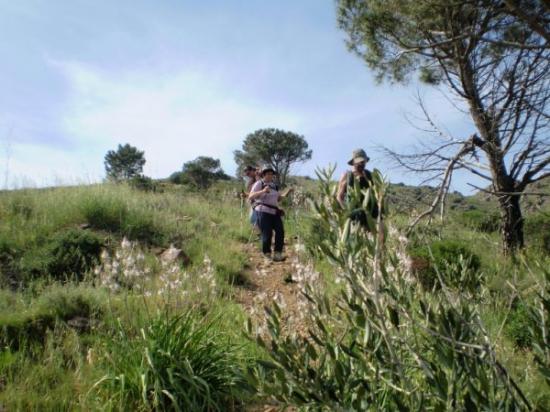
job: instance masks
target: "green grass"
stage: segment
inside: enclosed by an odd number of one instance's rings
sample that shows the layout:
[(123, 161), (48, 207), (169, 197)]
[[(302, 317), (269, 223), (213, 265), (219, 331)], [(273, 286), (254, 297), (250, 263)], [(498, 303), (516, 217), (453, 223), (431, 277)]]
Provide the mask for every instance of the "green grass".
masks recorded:
[(92, 287), (81, 285), (53, 285), (47, 287), (35, 298), (29, 297), (19, 294), (2, 291), (10, 304), (4, 303), (0, 309), (0, 344), (5, 347), (18, 348), (31, 344), (43, 343), (47, 333), (60, 324), (65, 324), (69, 321), (78, 318), (91, 322), (99, 318), (106, 309), (107, 297), (104, 292)]
[[(100, 185), (0, 192), (0, 287), (0, 372), (0, 405), (10, 410), (78, 410), (123, 409), (121, 405), (131, 404), (135, 410), (162, 409), (172, 404), (171, 396), (183, 410), (230, 410), (251, 400), (240, 375), (251, 359), (263, 358), (266, 352), (241, 336), (246, 317), (240, 305), (231, 300), (235, 288), (250, 281), (244, 275), (248, 261), (241, 245), (249, 239), (248, 208), (246, 203), (241, 217), (240, 201), (233, 195), (236, 187), (230, 182), (214, 186), (208, 193), (190, 192), (183, 187), (163, 185), (162, 192), (144, 192), (126, 186)], [(471, 298), (495, 342), (499, 357), (531, 400), (538, 405), (548, 405), (547, 387), (537, 372), (532, 352), (523, 333), (527, 321), (520, 310), (509, 309), (515, 296), (528, 303), (535, 301), (542, 274), (532, 263), (550, 267), (550, 258), (538, 247), (530, 247), (516, 260), (501, 258), (499, 232), (485, 232), (483, 224), (483, 201), (476, 202), (472, 226), (467, 226), (457, 215), (468, 208), (469, 199), (456, 197), (456, 207), (444, 222), (418, 226), (411, 238), (412, 243), (419, 246), (442, 239), (452, 239), (469, 246), (479, 257), (479, 272), (483, 277), (482, 288)], [(118, 252), (123, 236), (138, 242), (149, 272), (138, 283), (144, 289), (128, 288), (112, 294), (99, 286), (90, 268), (96, 266), (76, 244), (88, 245), (87, 234), (99, 240), (112, 256)], [(286, 238), (313, 243), (318, 241), (315, 223), (307, 212), (287, 206), (285, 222)], [(158, 254), (171, 244), (183, 250), (190, 262), (177, 264), (176, 277), (188, 276), (178, 290), (160, 292), (167, 269), (158, 261)], [(330, 296), (337, 296), (342, 286), (335, 283), (334, 268), (320, 255), (309, 256), (315, 268), (323, 274), (323, 282)], [(203, 286), (204, 256), (209, 257), (217, 284), (215, 291)], [(393, 208), (387, 218), (394, 226), (405, 228), (410, 216)], [(85, 328), (71, 325), (69, 321), (78, 317), (91, 320)], [(55, 257), (72, 269), (58, 271), (51, 262)], [(35, 276), (23, 281), (29, 268), (37, 268)], [(211, 359), (212, 369), (201, 369), (205, 359)], [(170, 377), (167, 366), (178, 371), (178, 379)], [(78, 276), (54, 276), (53, 271), (66, 274), (77, 272)], [(179, 354), (176, 360), (168, 356), (167, 351)], [(191, 361), (200, 366), (188, 369)], [(307, 192), (318, 193), (308, 186)]]
[(239, 401), (246, 386), (241, 369), (247, 363), (241, 347), (219, 331), (218, 321), (197, 317), (196, 313), (188, 311), (178, 316), (168, 316), (164, 313), (159, 314), (150, 320), (137, 331), (128, 331), (121, 326), (118, 333), (107, 343), (108, 349), (105, 354), (106, 368), (109, 372), (98, 381), (95, 386), (105, 400), (104, 409), (156, 410), (221, 411), (229, 410)]

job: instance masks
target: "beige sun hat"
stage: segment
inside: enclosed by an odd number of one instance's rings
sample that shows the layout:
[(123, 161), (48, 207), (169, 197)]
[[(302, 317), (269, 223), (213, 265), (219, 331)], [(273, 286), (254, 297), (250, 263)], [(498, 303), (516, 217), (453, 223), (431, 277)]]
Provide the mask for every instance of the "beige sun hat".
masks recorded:
[(360, 162), (367, 162), (371, 159), (367, 156), (366, 152), (362, 149), (354, 149), (352, 153), (352, 158), (348, 162), (349, 165), (353, 165)]
[(262, 177), (265, 173), (269, 172), (271, 172), (275, 175), (277, 175), (277, 171), (272, 168), (271, 166), (265, 165), (261, 168), (260, 176), (261, 175)]

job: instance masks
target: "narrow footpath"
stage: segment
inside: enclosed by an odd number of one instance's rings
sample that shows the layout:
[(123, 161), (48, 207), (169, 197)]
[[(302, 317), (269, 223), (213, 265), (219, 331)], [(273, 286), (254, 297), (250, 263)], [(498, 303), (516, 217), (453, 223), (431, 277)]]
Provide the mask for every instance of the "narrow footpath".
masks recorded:
[[(264, 338), (268, 338), (268, 332), (265, 325), (266, 319), (264, 307), (276, 302), (281, 309), (282, 316), (281, 323), (283, 331), (304, 335), (307, 331), (306, 321), (307, 301), (301, 292), (306, 281), (310, 281), (318, 276), (311, 268), (300, 261), (300, 251), (303, 246), (298, 243), (293, 239), (285, 240), (285, 251), (286, 259), (282, 262), (275, 262), (266, 260), (260, 250), (259, 242), (250, 242), (242, 246), (248, 257), (248, 262), (244, 273), (249, 281), (246, 285), (237, 288), (235, 298), (243, 307), (252, 320), (256, 327), (256, 332)], [(245, 408), (245, 412), (273, 412), (281, 409), (278, 403), (260, 403), (249, 405)], [(295, 408), (284, 409), (288, 412), (296, 412)]]
[(285, 243), (285, 251), (286, 259), (282, 262), (275, 262), (265, 259), (260, 250), (259, 242), (246, 243), (243, 247), (248, 257), (248, 262), (244, 273), (249, 282), (236, 291), (235, 300), (240, 303), (259, 328), (258, 333), (263, 336), (266, 332), (265, 328), (265, 316), (264, 307), (276, 302), (279, 306), (283, 315), (282, 324), (296, 333), (301, 334), (306, 332), (305, 322), (306, 300), (301, 293), (305, 280), (309, 276), (308, 267), (300, 262), (299, 251), (302, 246), (293, 239), (288, 239)]

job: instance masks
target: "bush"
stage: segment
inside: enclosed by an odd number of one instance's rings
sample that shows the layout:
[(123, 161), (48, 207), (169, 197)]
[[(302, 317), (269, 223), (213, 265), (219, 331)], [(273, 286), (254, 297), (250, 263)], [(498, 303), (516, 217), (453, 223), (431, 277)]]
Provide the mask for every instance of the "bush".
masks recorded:
[(197, 318), (189, 311), (173, 319), (166, 314), (160, 315), (133, 337), (121, 329), (109, 346), (106, 358), (108, 373), (99, 381), (98, 388), (105, 396), (106, 402), (105, 409), (144, 410), (225, 411), (235, 401), (236, 391), (243, 383), (239, 369), (242, 363), (237, 347), (219, 333), (214, 323)]
[(532, 329), (533, 325), (532, 319), (531, 319), (528, 306), (523, 301), (516, 301), (507, 319), (505, 330), (509, 338), (512, 339), (515, 345), (520, 348), (531, 348), (532, 338), (530, 330)]
[(440, 284), (437, 273), (439, 273), (447, 286), (461, 288), (465, 288), (471, 291), (480, 285), (480, 277), (478, 271), (480, 267), (480, 258), (472, 252), (461, 242), (448, 240), (440, 240), (424, 246), (414, 249), (409, 252), (414, 262), (418, 262), (413, 269), (424, 289), (440, 288)]
[(12, 215), (16, 216), (20, 216), (25, 219), (30, 219), (34, 212), (34, 206), (31, 196), (22, 195), (18, 195), (13, 197), (9, 206), (9, 210)]
[(0, 238), (0, 287), (10, 286), (17, 282), (17, 251), (11, 246), (9, 242), (4, 239)]
[(104, 242), (101, 237), (91, 232), (77, 229), (69, 229), (58, 233), (46, 241), (46, 243), (37, 249), (32, 249), (25, 253), (22, 258), (19, 265), (22, 273), (28, 277), (33, 278), (50, 276), (55, 279), (65, 280), (73, 276), (77, 280), (81, 280), (86, 272), (92, 268), (98, 261)]
[(117, 199), (112, 199), (92, 198), (83, 204), (83, 214), (88, 223), (95, 229), (108, 231), (114, 233), (118, 233), (121, 229), (128, 213), (127, 205), (121, 200)]
[(528, 217), (525, 219), (524, 230), (528, 243), (532, 244), (536, 248), (546, 253), (550, 253), (550, 214), (544, 213), (539, 213)]
[(137, 240), (154, 245), (164, 245), (166, 242), (166, 236), (162, 229), (156, 224), (151, 213), (136, 209), (130, 209), (125, 202), (119, 199), (100, 198), (92, 199), (85, 203), (83, 210), (83, 214), (87, 221), (93, 229), (104, 230), (121, 236), (125, 236), (132, 240)]
[[(397, 252), (389, 247), (382, 255), (376, 232), (372, 237), (339, 219), (338, 206), (333, 198), (331, 173), (325, 173), (321, 180), (327, 195), (315, 205), (319, 220), (324, 220), (336, 233), (336, 241), (330, 240), (321, 246), (328, 259), (337, 266), (337, 277), (343, 284), (340, 292), (331, 297), (315, 279), (305, 286), (305, 311), (312, 317), (304, 331), (296, 331), (285, 322), (289, 313), (275, 303), (266, 309), (267, 334), (262, 327), (254, 331), (249, 322), (250, 337), (264, 348), (269, 358), (260, 360), (250, 374), (250, 381), (261, 395), (275, 398), (284, 405), (307, 411), (369, 411), (456, 410), (465, 411), (488, 410), (530, 410), (531, 406), (509, 373), (496, 357), (495, 347), (479, 316), (479, 307), (470, 297), (459, 292), (434, 294), (424, 290), (404, 275)], [(379, 172), (374, 171), (374, 192), (383, 193), (385, 188)]]
[(133, 211), (127, 215), (127, 216), (120, 231), (122, 235), (127, 237), (131, 240), (137, 240), (152, 245), (165, 245), (167, 242), (167, 234), (155, 223), (153, 215), (149, 213), (138, 211)]
[(65, 285), (63, 286), (53, 286), (43, 292), (37, 300), (27, 307), (20, 307), (14, 312), (15, 305), (0, 311), (0, 344), (8, 346), (16, 350), (22, 343), (43, 342), (47, 330), (53, 329), (58, 322), (67, 322), (79, 317), (84, 321), (96, 318), (103, 312), (103, 300), (98, 290)]
[(461, 213), (458, 218), (459, 222), (472, 229), (477, 230), (482, 232), (491, 233), (499, 230), (501, 222), (501, 217), (497, 211), (484, 211), (476, 209), (472, 210), (468, 210)]
[(143, 191), (148, 192), (157, 192), (157, 186), (155, 182), (152, 178), (145, 176), (141, 175), (139, 176), (135, 176), (129, 180), (129, 184), (132, 188)]

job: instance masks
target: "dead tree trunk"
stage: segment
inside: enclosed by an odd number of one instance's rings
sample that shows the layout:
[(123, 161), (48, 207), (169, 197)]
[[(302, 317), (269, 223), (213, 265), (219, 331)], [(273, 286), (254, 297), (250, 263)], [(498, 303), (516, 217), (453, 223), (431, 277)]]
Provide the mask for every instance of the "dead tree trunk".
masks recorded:
[(513, 194), (515, 195), (501, 195), (498, 199), (501, 211), (502, 222), (501, 227), (501, 232), (503, 248), (504, 255), (512, 255), (519, 249), (523, 248), (524, 244), (523, 225), (523, 219), (520, 206), (521, 195)]

